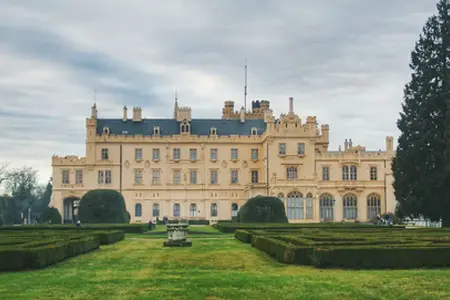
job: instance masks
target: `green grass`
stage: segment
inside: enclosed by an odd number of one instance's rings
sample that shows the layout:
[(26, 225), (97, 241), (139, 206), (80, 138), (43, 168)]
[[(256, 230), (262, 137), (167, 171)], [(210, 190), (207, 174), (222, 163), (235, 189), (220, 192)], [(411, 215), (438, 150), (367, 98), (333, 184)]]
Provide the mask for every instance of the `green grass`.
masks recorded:
[[(188, 239), (207, 238), (232, 238), (234, 234), (228, 233), (223, 233), (214, 228), (210, 226), (198, 225), (190, 225), (188, 229)], [(155, 239), (167, 238), (167, 234), (165, 234), (166, 230), (166, 225), (158, 225), (156, 228), (143, 234), (127, 234), (127, 237), (138, 238), (136, 237), (143, 238), (157, 238)]]
[(43, 270), (8, 273), (0, 273), (0, 296), (2, 300), (13, 299), (162, 299), (239, 299), (393, 299), (397, 300), (426, 299), (450, 299), (450, 270), (347, 271), (343, 270), (323, 270), (307, 267), (280, 264), (262, 252), (234, 239), (193, 239), (193, 246), (189, 248), (165, 248), (161, 246), (165, 239), (134, 238), (111, 245), (103, 246), (99, 250), (67, 260)]

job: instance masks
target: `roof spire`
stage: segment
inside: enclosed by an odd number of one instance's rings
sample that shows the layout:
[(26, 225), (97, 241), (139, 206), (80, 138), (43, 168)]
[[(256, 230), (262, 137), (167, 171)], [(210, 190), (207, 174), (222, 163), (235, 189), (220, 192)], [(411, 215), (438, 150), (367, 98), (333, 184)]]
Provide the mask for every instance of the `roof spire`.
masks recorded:
[(174, 107), (173, 118), (175, 119), (177, 118), (178, 104), (178, 94), (176, 89), (175, 92), (175, 100)]

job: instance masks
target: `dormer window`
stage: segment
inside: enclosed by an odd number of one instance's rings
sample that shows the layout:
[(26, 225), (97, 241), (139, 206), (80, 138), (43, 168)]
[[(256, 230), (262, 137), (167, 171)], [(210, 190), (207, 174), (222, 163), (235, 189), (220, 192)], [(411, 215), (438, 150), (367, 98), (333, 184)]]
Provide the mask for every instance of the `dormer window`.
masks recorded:
[(257, 135), (258, 131), (257, 132), (257, 128), (253, 127), (251, 129), (251, 135)]
[(213, 128), (210, 128), (210, 135), (217, 135), (217, 129), (215, 127), (211, 127)]
[(181, 133), (189, 133), (190, 131), (190, 126), (188, 122), (187, 121), (183, 121), (181, 125)]
[(155, 126), (154, 128), (153, 126), (153, 135), (160, 135), (160, 130), (159, 126)]
[(110, 130), (109, 127), (105, 126), (104, 128), (103, 126), (103, 134), (108, 134), (106, 135), (110, 134)]

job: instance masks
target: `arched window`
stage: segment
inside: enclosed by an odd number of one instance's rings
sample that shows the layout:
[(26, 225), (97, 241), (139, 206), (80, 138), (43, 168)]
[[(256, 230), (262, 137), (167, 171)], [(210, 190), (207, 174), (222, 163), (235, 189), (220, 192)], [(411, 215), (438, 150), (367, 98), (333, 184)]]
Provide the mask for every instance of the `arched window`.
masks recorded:
[(323, 194), (322, 196), (321, 194), (319, 201), (320, 213), (320, 217), (321, 221), (333, 221), (334, 219), (334, 202), (335, 202), (333, 198), (330, 194)]
[(110, 132), (110, 131), (109, 127), (105, 126), (104, 128), (103, 126), (103, 134), (109, 134)]
[(160, 208), (159, 204), (153, 204), (153, 210), (152, 208), (153, 213), (153, 217), (159, 217), (160, 215)]
[(142, 205), (138, 203), (139, 204), (135, 204), (135, 216), (137, 217), (141, 217), (142, 215)]
[(251, 130), (251, 135), (257, 135), (258, 132), (256, 127), (252, 127)]
[(375, 218), (376, 218), (376, 216), (380, 214), (381, 216), (381, 200), (379, 195), (375, 194), (370, 194), (367, 199), (367, 217), (369, 220)]
[(218, 208), (216, 203), (212, 203), (214, 204), (211, 204), (211, 217), (217, 217), (218, 215)]
[(155, 126), (154, 128), (153, 126), (153, 135), (160, 135), (160, 127), (159, 126)]
[(313, 197), (311, 193), (308, 193), (306, 196), (306, 219), (311, 220), (313, 219)]
[(190, 206), (190, 217), (196, 217), (197, 215), (197, 205), (194, 203), (193, 202)]
[(349, 220), (357, 219), (358, 217), (357, 197), (353, 194), (346, 194), (343, 198), (343, 218), (346, 219), (351, 219)]
[(190, 131), (190, 126), (187, 121), (183, 121), (181, 125), (181, 132), (184, 133), (189, 133)]
[(297, 192), (292, 192), (287, 195), (287, 215), (288, 219), (304, 219), (304, 201), (303, 196), (301, 193)]
[(180, 205), (181, 204), (176, 203), (175, 205), (174, 203), (173, 210), (173, 216), (175, 217), (179, 217), (180, 215), (180, 210), (181, 212)]
[(237, 203), (232, 203), (231, 207), (232, 209), (232, 217), (237, 217), (238, 211), (239, 211), (239, 207)]
[(216, 135), (217, 133), (217, 129), (215, 127), (211, 127), (210, 130), (210, 135)]

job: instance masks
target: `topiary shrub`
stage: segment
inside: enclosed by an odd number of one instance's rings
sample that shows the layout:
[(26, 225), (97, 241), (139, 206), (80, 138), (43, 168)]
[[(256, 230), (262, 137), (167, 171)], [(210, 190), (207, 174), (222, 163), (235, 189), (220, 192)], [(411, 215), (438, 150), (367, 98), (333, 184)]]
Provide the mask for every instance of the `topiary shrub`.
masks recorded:
[(104, 189), (98, 189), (96, 190), (92, 190), (88, 192), (81, 198), (78, 210), (78, 219), (83, 223), (129, 223), (129, 220), (125, 205), (125, 201), (122, 195), (118, 192), (114, 190)]
[(288, 219), (286, 215), (284, 204), (279, 198), (275, 197), (255, 196), (257, 197), (250, 198), (241, 208), (238, 213), (238, 222), (249, 223), (288, 223)]
[(62, 224), (62, 218), (59, 212), (56, 208), (52, 207), (47, 207), (42, 213), (39, 220), (40, 223), (57, 224)]

